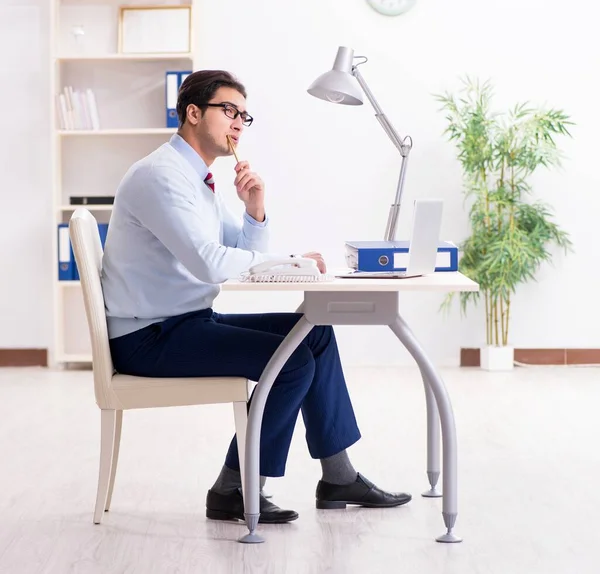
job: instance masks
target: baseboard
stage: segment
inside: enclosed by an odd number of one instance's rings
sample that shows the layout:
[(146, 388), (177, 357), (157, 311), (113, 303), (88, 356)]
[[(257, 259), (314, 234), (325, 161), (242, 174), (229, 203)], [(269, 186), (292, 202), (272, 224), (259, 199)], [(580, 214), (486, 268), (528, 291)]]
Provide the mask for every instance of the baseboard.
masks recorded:
[[(600, 349), (581, 349), (561, 348), (537, 349), (533, 348), (527, 349), (515, 348), (515, 361), (522, 363), (534, 365), (567, 365), (600, 364)], [(0, 367), (48, 366), (48, 349), (0, 349)], [(480, 348), (461, 348), (460, 357), (460, 367), (480, 367)]]
[(0, 367), (15, 367), (38, 366), (48, 366), (48, 354), (47, 349), (0, 349)]
[[(567, 365), (600, 364), (600, 349), (596, 349), (546, 348), (534, 348), (524, 349), (515, 348), (514, 355), (515, 361), (526, 364), (537, 365)], [(480, 348), (461, 348), (460, 362), (460, 366), (467, 367), (480, 367)]]

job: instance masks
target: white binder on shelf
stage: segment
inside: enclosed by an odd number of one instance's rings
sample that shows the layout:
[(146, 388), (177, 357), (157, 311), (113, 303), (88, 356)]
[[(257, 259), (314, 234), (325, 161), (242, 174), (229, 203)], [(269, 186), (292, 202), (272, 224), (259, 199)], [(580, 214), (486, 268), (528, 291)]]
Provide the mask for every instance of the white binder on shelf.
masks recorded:
[(165, 93), (166, 99), (166, 128), (178, 128), (178, 120), (176, 108), (179, 85), (179, 72), (174, 72), (168, 71), (166, 74), (166, 89)]

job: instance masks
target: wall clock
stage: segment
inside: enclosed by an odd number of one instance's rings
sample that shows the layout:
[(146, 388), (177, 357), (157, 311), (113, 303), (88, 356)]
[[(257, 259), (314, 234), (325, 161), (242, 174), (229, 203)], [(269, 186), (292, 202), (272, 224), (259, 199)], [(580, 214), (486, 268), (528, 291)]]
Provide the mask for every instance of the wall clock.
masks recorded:
[(379, 13), (388, 16), (397, 16), (406, 12), (412, 8), (415, 4), (417, 0), (366, 0), (371, 7)]

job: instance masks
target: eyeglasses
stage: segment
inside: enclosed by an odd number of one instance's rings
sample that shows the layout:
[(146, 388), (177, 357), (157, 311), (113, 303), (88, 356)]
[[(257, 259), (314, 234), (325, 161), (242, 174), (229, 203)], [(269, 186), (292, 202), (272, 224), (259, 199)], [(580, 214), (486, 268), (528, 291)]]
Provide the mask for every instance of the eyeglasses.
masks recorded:
[(227, 103), (205, 103), (203, 104), (198, 104), (199, 107), (221, 107), (227, 117), (231, 119), (235, 119), (239, 116), (241, 116), (243, 125), (250, 126), (253, 122), (253, 117), (246, 112), (240, 112), (233, 104)]

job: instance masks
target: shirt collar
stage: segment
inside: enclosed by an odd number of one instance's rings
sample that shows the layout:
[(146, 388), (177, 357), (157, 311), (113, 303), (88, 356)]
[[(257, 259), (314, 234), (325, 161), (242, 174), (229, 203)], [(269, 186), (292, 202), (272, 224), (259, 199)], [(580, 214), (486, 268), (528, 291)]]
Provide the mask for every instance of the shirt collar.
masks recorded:
[(174, 134), (169, 141), (170, 145), (184, 157), (192, 166), (204, 182), (209, 171), (209, 170), (205, 163), (198, 153), (178, 134)]

